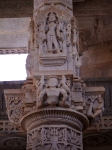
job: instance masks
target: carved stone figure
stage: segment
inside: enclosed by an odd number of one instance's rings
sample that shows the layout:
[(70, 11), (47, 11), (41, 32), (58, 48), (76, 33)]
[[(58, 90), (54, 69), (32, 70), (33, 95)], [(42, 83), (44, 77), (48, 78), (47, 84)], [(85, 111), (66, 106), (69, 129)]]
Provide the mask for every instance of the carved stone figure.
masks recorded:
[(41, 21), (38, 28), (38, 38), (37, 36), (38, 40), (37, 43), (39, 47), (39, 53), (47, 53), (46, 40), (45, 27), (45, 21)]
[(93, 96), (88, 96), (88, 100), (87, 103), (88, 107), (87, 112), (87, 116), (90, 118), (94, 118), (102, 114), (102, 112), (104, 109), (104, 105), (103, 100), (101, 96), (101, 95), (96, 96), (92, 95)]
[(68, 47), (70, 47), (72, 43), (71, 42), (71, 22), (68, 22), (67, 25), (67, 34), (66, 32), (67, 36), (67, 40), (66, 43)]
[(44, 76), (42, 76), (40, 82), (38, 82), (36, 86), (37, 88), (37, 98), (44, 87), (45, 83), (44, 78)]
[(77, 21), (75, 17), (73, 17), (72, 22), (72, 37), (73, 51), (74, 66), (74, 76), (80, 76), (80, 70), (79, 72), (81, 64), (81, 62), (80, 64), (79, 51), (79, 34), (77, 25)]
[(77, 22), (77, 21), (75, 17), (72, 19), (72, 36), (73, 50), (73, 54), (76, 55), (79, 51), (79, 33), (77, 25), (78, 27)]
[[(103, 108), (103, 100), (101, 96), (104, 92), (104, 88), (100, 87), (85, 87), (79, 75), (80, 62), (79, 55), (79, 44), (77, 22), (75, 18), (73, 18), (73, 8), (72, 10), (73, 0), (34, 0), (34, 8), (33, 21), (31, 25), (32, 32), (30, 41), (29, 54), (26, 61), (27, 79), (22, 89), (7, 90), (3, 93), (5, 93), (6, 104), (8, 117), (12, 124), (16, 125), (18, 128), (19, 124), (26, 133), (27, 131), (27, 150), (83, 150), (82, 137), (82, 133), (89, 125), (89, 120), (93, 120), (102, 114)], [(95, 98), (92, 96), (95, 95)]]
[(53, 12), (49, 14), (46, 27), (47, 37), (47, 51), (50, 53), (55, 53), (53, 52), (59, 53), (60, 51), (59, 45), (56, 33), (57, 28), (58, 24), (58, 22), (56, 21), (58, 21), (55, 12), (54, 14)]
[(29, 25), (29, 29), (30, 37), (28, 43), (28, 51), (29, 51), (33, 49), (34, 49), (34, 21), (32, 17)]
[(39, 83), (41, 83), (39, 87), (41, 87), (41, 90), (39, 89), (36, 91), (39, 93), (38, 98), (37, 107), (39, 108), (47, 106), (55, 106), (70, 107), (70, 103), (68, 101), (68, 97), (67, 93), (69, 93), (69, 89), (65, 83), (65, 79), (64, 76), (60, 84), (60, 89), (58, 86), (58, 80), (57, 78), (52, 76), (53, 77), (49, 77), (47, 85), (48, 86), (44, 89), (42, 89), (43, 87), (43, 83), (44, 83), (41, 78), (41, 82)]

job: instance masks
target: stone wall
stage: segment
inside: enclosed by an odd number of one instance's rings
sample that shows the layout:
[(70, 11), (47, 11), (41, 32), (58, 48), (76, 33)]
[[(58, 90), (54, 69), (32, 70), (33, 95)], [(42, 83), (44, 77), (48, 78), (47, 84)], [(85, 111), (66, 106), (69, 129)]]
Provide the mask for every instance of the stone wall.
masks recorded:
[(29, 36), (29, 32), (28, 30), (30, 18), (4, 18), (2, 19), (1, 17), (0, 22), (0, 54), (21, 53), (27, 53), (28, 41)]

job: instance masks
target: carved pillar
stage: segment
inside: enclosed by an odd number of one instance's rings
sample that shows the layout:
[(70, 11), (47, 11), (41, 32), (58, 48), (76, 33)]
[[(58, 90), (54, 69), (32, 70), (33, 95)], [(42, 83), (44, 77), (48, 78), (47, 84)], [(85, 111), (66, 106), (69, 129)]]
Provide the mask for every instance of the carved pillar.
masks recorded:
[(87, 95), (92, 95), (92, 88), (86, 88), (85, 85), (79, 76), (80, 63), (79, 54), (79, 43), (77, 23), (76, 19), (73, 16), (72, 4), (72, 0), (34, 0), (34, 13), (33, 18), (31, 21), (30, 28), (31, 34), (29, 42), (29, 55), (26, 62), (26, 68), (28, 75), (28, 77), (24, 85), (20, 91), (5, 90), (5, 95), (6, 103), (8, 111), (7, 111), (10, 121), (17, 126), (21, 126), (24, 131), (27, 132), (27, 150), (43, 150), (41, 149), (50, 150), (83, 150), (82, 131), (86, 129), (89, 124), (89, 120), (94, 119), (102, 113), (103, 109), (103, 100), (101, 95), (103, 94), (104, 90), (103, 88), (97, 88), (93, 91), (98, 93), (100, 97), (96, 97), (92, 100), (86, 99)]

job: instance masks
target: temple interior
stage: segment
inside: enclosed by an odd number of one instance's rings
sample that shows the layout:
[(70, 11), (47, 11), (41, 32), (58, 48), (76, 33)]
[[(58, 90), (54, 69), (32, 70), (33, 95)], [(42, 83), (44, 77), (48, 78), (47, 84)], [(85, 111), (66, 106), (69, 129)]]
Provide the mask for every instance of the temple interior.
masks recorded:
[[(105, 92), (103, 96), (104, 100), (104, 109), (102, 117), (93, 125), (89, 126), (83, 133), (83, 150), (112, 150), (112, 0), (73, 0), (73, 14), (77, 20), (79, 33), (79, 56), (81, 60), (80, 75), (83, 80), (88, 87), (105, 87)], [(34, 5), (33, 0), (0, 0), (0, 55), (21, 54), (28, 54), (28, 42), (30, 35), (29, 30), (29, 26), (33, 13)], [(21, 89), (24, 84), (25, 80), (21, 80), (15, 81), (0, 81), (0, 150), (25, 150), (26, 146), (27, 136), (25, 132), (20, 128), (12, 125), (9, 120), (7, 114), (5, 99), (4, 94), (4, 90), (11, 89)], [(39, 150), (37, 149), (30, 149), (33, 150)], [(51, 150), (57, 150), (56, 148)], [(81, 150), (80, 148), (75, 150)], [(19, 73), (22, 74), (22, 72)]]

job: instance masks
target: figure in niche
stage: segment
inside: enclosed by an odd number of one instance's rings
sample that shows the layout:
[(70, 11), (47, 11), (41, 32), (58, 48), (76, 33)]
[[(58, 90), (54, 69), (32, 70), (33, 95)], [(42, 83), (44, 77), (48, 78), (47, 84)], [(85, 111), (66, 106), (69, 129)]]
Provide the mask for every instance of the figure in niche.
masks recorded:
[[(58, 79), (55, 77), (49, 77), (47, 85), (45, 89), (41, 89), (41, 90), (38, 96), (37, 107), (40, 108), (48, 106), (56, 107), (57, 106), (66, 107), (70, 107), (70, 104), (68, 100), (68, 94), (66, 93), (69, 93), (69, 90), (65, 82), (64, 81), (60, 83), (60, 88), (58, 84)], [(63, 78), (62, 80), (64, 80)]]
[[(66, 37), (67, 39), (66, 38), (67, 42), (66, 40), (67, 44), (67, 47), (71, 48), (71, 23), (69, 21), (67, 24), (67, 31), (66, 35), (67, 35)], [(70, 52), (70, 49), (69, 50)]]
[(79, 34), (77, 25), (77, 21), (75, 17), (74, 17), (72, 21), (72, 37), (73, 51), (74, 66), (74, 76), (80, 76), (80, 66), (81, 64), (79, 56)]
[(88, 107), (87, 112), (87, 116), (90, 118), (94, 118), (100, 115), (102, 115), (102, 111), (104, 111), (104, 107), (103, 102), (101, 95), (100, 94), (97, 98), (95, 97), (94, 99), (94, 97), (89, 100), (89, 98), (87, 103)]
[(47, 49), (48, 47), (47, 51), (50, 53), (60, 53), (60, 49), (58, 40), (56, 30), (57, 32), (58, 24), (58, 20), (56, 14), (52, 12), (52, 13), (49, 14), (47, 21), (46, 29), (47, 35)]
[(39, 53), (47, 53), (47, 51), (46, 40), (47, 40), (45, 32), (45, 21), (41, 21), (38, 28), (38, 41), (39, 49)]

